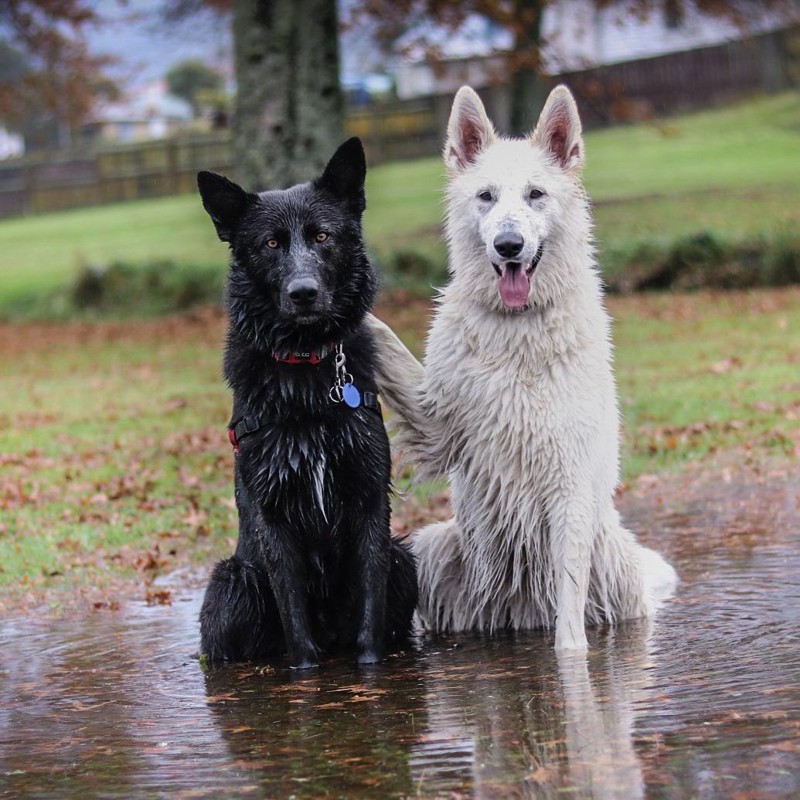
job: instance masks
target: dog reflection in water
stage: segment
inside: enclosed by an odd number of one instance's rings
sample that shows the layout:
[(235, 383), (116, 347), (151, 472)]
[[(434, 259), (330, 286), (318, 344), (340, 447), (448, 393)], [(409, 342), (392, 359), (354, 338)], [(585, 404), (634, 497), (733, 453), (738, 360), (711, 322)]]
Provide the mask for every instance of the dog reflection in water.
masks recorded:
[[(537, 635), (504, 638), (493, 644), (486, 638), (459, 638), (459, 648), (451, 649), (445, 642), (426, 671), (427, 726), (411, 751), (411, 773), (422, 796), (435, 796), (437, 792), (462, 790), (475, 799), (500, 797), (559, 798), (565, 796), (636, 799), (645, 797), (642, 769), (633, 744), (634, 708), (650, 693), (649, 654), (650, 620), (638, 620), (616, 628), (595, 645), (591, 671), (583, 653), (550, 651)], [(468, 667), (471, 680), (463, 680)]]

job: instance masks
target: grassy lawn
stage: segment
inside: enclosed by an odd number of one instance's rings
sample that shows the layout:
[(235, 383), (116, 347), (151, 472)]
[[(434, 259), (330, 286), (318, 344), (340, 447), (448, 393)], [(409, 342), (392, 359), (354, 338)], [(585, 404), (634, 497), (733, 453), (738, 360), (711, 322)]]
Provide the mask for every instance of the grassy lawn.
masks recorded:
[[(218, 313), (209, 311), (137, 324), (28, 323), (0, 326), (0, 368), (11, 390), (0, 394), (0, 606), (32, 602), (45, 591), (50, 603), (113, 602), (120, 585), (137, 587), (142, 596), (161, 602), (156, 578), (182, 568), (203, 576), (215, 559), (232, 552), (237, 522), (232, 502), (232, 456), (225, 432), (229, 411), (228, 393), (219, 374), (224, 324)], [(624, 422), (624, 478), (628, 481), (694, 463), (719, 464), (787, 458), (800, 452), (800, 289), (741, 294), (652, 295), (613, 299), (610, 308), (616, 321), (617, 367)], [(415, 528), (446, 512), (439, 488), (397, 502), (393, 523), (398, 531)], [(380, 312), (418, 352), (425, 332), (428, 307), (422, 300), (381, 306)]]
[[(180, 568), (204, 573), (215, 559), (230, 552), (237, 532), (231, 480), (232, 455), (225, 434), (230, 399), (219, 373), (225, 324), (217, 311), (201, 310), (182, 316), (131, 323), (0, 323), (0, 365), (6, 390), (0, 393), (0, 608), (48, 593), (49, 602), (112, 602), (119, 585), (139, 585), (143, 594), (160, 603), (157, 578)], [(625, 481), (695, 463), (721, 464), (797, 457), (800, 447), (800, 289), (738, 293), (657, 294), (611, 299), (624, 430), (623, 463)], [(783, 95), (652, 125), (624, 127), (588, 134), (586, 181), (595, 206), (601, 250), (623, 250), (635, 242), (710, 230), (730, 238), (795, 230), (800, 219), (800, 94)], [(0, 316), (11, 313), (20, 297), (64, 286), (84, 264), (171, 258), (181, 265), (225, 269), (225, 246), (217, 241), (197, 196), (182, 196), (0, 222)], [(445, 258), (440, 233), (443, 170), (439, 158), (374, 168), (368, 176), (367, 237), (379, 260), (387, 263), (400, 251), (420, 252), (436, 263)], [(380, 311), (417, 353), (421, 351), (427, 319), (428, 302), (396, 293)], [(398, 502), (393, 524), (406, 531), (446, 512), (439, 489)]]
[(800, 289), (786, 291), (684, 295), (659, 294), (611, 300), (610, 309), (615, 319), (616, 364), (623, 419), (623, 474), (628, 481), (644, 474), (679, 468), (692, 461), (735, 460), (739, 462), (768, 453), (779, 458), (800, 456)]
[(217, 312), (137, 325), (10, 325), (0, 327), (0, 363), (15, 391), (0, 394), (0, 586), (23, 597), (28, 587), (47, 586), (111, 592), (115, 579), (138, 576), (146, 584), (173, 564), (206, 563), (209, 532), (214, 530), (216, 547), (234, 532), (234, 513), (230, 499), (230, 448), (224, 431), (230, 404), (219, 372), (223, 329)]
[(221, 271), (225, 265), (225, 251), (218, 241), (198, 198), (191, 196), (178, 196), (153, 200), (130, 202), (15, 219), (0, 222), (0, 305), (14, 296), (56, 288), (70, 281), (82, 266), (107, 263), (116, 259), (134, 263), (156, 258), (170, 258), (182, 263), (200, 266), (219, 264)]
[[(624, 251), (640, 240), (662, 240), (707, 229), (732, 238), (797, 229), (800, 221), (800, 93), (785, 94), (652, 124), (619, 127), (587, 134), (586, 184), (595, 207), (601, 262), (604, 252)], [(196, 196), (191, 195), (0, 221), (0, 311), (9, 308), (20, 295), (61, 286), (83, 265), (122, 259), (133, 263), (151, 258), (171, 258), (181, 264), (224, 268), (226, 256)], [(440, 158), (377, 166), (368, 175), (368, 205), (365, 226), (370, 247), (384, 264), (398, 251), (420, 252), (436, 263), (443, 263), (445, 250), (440, 238), (444, 170)]]

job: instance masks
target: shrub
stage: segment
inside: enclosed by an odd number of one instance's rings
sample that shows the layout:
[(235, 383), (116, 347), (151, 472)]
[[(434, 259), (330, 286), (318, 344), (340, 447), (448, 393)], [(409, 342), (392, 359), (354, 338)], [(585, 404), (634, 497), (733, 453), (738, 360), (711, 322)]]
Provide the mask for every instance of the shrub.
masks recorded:
[(796, 234), (785, 233), (774, 237), (768, 244), (764, 257), (764, 271), (765, 282), (773, 286), (782, 286), (800, 283), (800, 237)]
[(692, 236), (680, 238), (667, 245), (660, 245), (650, 242), (635, 244), (624, 251), (616, 250), (611, 257), (612, 271), (608, 279), (610, 290), (623, 292), (672, 289), (686, 291), (708, 288), (723, 289), (743, 289), (761, 286), (783, 286), (800, 282), (800, 236), (789, 234), (731, 242), (708, 232), (702, 232)]
[(224, 271), (217, 269), (182, 266), (168, 260), (157, 260), (140, 265), (123, 262), (114, 262), (105, 266), (88, 266), (80, 272), (68, 293), (71, 306), (78, 312), (90, 311), (118, 315), (150, 315), (184, 310), (200, 304), (220, 304), (223, 294)]
[(423, 295), (429, 295), (432, 287), (437, 287), (442, 285), (446, 282), (448, 277), (446, 264), (417, 250), (398, 250), (390, 255), (388, 259), (382, 261), (381, 265), (386, 281), (387, 288), (402, 288)]

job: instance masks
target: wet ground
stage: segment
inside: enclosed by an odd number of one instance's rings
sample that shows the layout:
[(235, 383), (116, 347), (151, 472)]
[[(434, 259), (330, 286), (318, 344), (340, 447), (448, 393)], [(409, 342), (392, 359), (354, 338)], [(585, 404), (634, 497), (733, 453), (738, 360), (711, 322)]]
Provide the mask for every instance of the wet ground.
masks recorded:
[(650, 625), (638, 622), (591, 634), (589, 657), (555, 657), (550, 636), (536, 633), (487, 639), (476, 636), (420, 640), (414, 650), (366, 671), (344, 661), (329, 662), (319, 671), (294, 675), (284, 668), (229, 667), (204, 673), (196, 659), (199, 592), (186, 592), (171, 606), (126, 606), (120, 611), (95, 611), (82, 618), (52, 620), (18, 617), (0, 622), (0, 797), (61, 797), (490, 798), (797, 798), (800, 788), (800, 481), (784, 475), (745, 483), (718, 481), (693, 492), (690, 483), (671, 487), (669, 503), (661, 503), (657, 489), (622, 498), (626, 518), (646, 542), (666, 552), (683, 578), (677, 595)]

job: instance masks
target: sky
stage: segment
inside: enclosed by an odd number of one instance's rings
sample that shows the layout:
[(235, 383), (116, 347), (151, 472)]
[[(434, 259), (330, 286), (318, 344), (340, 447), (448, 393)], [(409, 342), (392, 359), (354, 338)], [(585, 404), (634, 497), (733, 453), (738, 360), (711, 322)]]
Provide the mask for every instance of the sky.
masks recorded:
[[(220, 18), (212, 12), (202, 13), (188, 21), (166, 25), (159, 14), (165, 0), (95, 0), (95, 6), (106, 21), (103, 26), (86, 31), (93, 54), (114, 56), (120, 63), (108, 70), (123, 87), (131, 89), (163, 77), (173, 64), (191, 58), (199, 58), (232, 79), (232, 38), (229, 21)], [(361, 29), (348, 31), (345, 35), (346, 43), (340, 48), (342, 77), (346, 83), (373, 71), (381, 71), (382, 58), (378, 55), (367, 25), (362, 25)], [(348, 0), (339, 0), (346, 6)]]
[(159, 12), (164, 0), (128, 0), (124, 5), (114, 0), (97, 0), (95, 6), (106, 21), (105, 25), (86, 31), (93, 54), (114, 56), (120, 62), (108, 70), (119, 82), (132, 88), (163, 77), (175, 63), (192, 58), (202, 59), (212, 67), (223, 67), (230, 63), (231, 37), (229, 24), (210, 12), (201, 13), (189, 21), (167, 25), (161, 18)]

